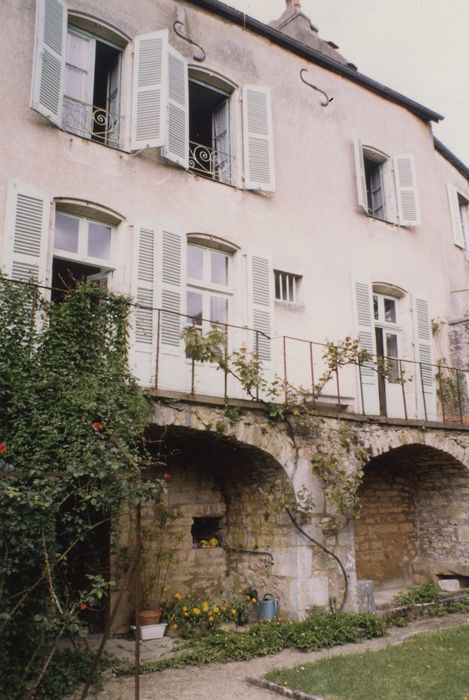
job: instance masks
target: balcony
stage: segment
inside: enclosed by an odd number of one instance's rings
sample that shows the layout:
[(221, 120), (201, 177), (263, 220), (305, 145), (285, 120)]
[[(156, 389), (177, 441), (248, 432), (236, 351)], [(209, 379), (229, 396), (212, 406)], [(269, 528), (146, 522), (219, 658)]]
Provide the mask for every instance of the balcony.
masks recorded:
[[(289, 402), (297, 387), (301, 387), (305, 400), (320, 411), (329, 410), (408, 421), (434, 421), (451, 425), (469, 425), (469, 370), (442, 365), (423, 363), (401, 358), (372, 357), (362, 364), (356, 363), (344, 365), (329, 373), (325, 354), (328, 344), (286, 336), (270, 337), (255, 329), (227, 324), (218, 324), (218, 329), (223, 329), (226, 339), (224, 349), (225, 355), (244, 346), (262, 361), (263, 375), (267, 381), (278, 379), (283, 392), (276, 399), (280, 404)], [(193, 324), (191, 318), (165, 310), (153, 309), (157, 331), (155, 371), (151, 370), (151, 387), (160, 395), (176, 396), (211, 397), (225, 402), (232, 400), (273, 400), (258, 386), (247, 393), (233, 374), (223, 370), (215, 363), (197, 361), (186, 356), (182, 342), (178, 353), (168, 353), (163, 346), (161, 329), (164, 318), (171, 317), (175, 331)], [(203, 333), (211, 327), (210, 321), (201, 321)]]
[(115, 148), (121, 148), (121, 137), (123, 117), (117, 114), (111, 112), (103, 108), (81, 102), (68, 97), (64, 97), (62, 124), (62, 128), (67, 131), (78, 135), (85, 138), (93, 140)]
[(192, 141), (189, 141), (189, 170), (201, 176), (227, 184), (232, 184), (233, 168), (234, 157), (229, 154)]

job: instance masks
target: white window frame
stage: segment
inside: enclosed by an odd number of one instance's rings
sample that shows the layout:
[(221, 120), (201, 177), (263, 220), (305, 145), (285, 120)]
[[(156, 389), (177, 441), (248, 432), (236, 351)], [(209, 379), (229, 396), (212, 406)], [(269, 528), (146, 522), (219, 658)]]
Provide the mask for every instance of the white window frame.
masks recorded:
[[(296, 274), (274, 269), (274, 286), (275, 302), (291, 306), (295, 306), (302, 305), (300, 296), (302, 275)], [(277, 296), (277, 286), (280, 290), (280, 296)]]
[[(199, 328), (204, 332), (209, 331), (212, 324), (217, 324), (217, 321), (210, 321), (210, 300), (213, 296), (222, 298), (228, 300), (226, 325), (230, 323), (233, 292), (231, 285), (232, 269), (232, 256), (226, 251), (215, 248), (188, 242), (187, 246), (188, 250), (187, 256), (189, 259), (189, 248), (197, 248), (203, 251), (203, 268), (202, 279), (191, 278), (187, 269), (186, 297), (190, 291), (202, 294), (202, 326), (197, 325), (192, 321), (192, 317), (187, 316), (187, 325)], [(210, 255), (213, 253), (218, 253), (227, 257), (227, 285), (223, 285), (211, 282), (209, 278), (210, 270)], [(218, 322), (221, 326), (225, 325), (225, 322)]]
[[(92, 266), (99, 267), (104, 271), (111, 271), (115, 270), (114, 258), (115, 250), (115, 241), (116, 235), (115, 226), (109, 223), (71, 213), (65, 210), (58, 209), (55, 215), (60, 214), (79, 221), (78, 236), (78, 244), (76, 253), (60, 249), (55, 247), (55, 232), (56, 228), (54, 219), (54, 224), (52, 254), (54, 258), (65, 260), (69, 260)], [(87, 255), (89, 226), (90, 223), (98, 224), (109, 228), (111, 232), (110, 253), (109, 258), (98, 258)]]
[[(399, 325), (399, 298), (373, 291), (372, 295), (373, 309), (374, 328), (380, 328), (383, 332), (383, 344), (385, 353), (384, 357), (394, 359), (394, 356), (387, 356), (387, 341), (386, 334), (393, 335), (396, 337), (397, 352), (396, 357), (396, 377), (388, 376), (387, 381), (395, 384), (399, 379), (399, 366), (400, 350), (402, 326)], [(385, 300), (393, 302), (395, 311), (395, 321), (387, 321), (385, 318)], [(378, 308), (378, 317), (376, 318), (374, 312), (374, 302), (377, 298)]]

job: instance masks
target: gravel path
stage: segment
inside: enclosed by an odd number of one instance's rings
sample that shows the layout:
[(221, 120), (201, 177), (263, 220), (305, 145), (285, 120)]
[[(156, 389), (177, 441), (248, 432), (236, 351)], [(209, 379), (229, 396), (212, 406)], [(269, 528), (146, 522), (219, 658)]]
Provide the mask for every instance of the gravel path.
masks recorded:
[[(466, 613), (440, 618), (427, 619), (413, 623), (404, 628), (392, 628), (387, 637), (371, 640), (357, 644), (349, 644), (331, 649), (314, 652), (304, 653), (288, 650), (267, 657), (257, 658), (247, 662), (236, 662), (225, 664), (213, 664), (175, 669), (171, 669), (141, 677), (140, 700), (267, 700), (282, 697), (269, 691), (251, 686), (245, 680), (249, 677), (261, 677), (271, 670), (281, 668), (291, 667), (324, 658), (349, 653), (359, 653), (366, 650), (377, 650), (400, 643), (417, 634), (469, 623), (469, 617)], [(112, 679), (107, 682), (103, 691), (97, 696), (97, 700), (133, 700), (134, 696), (133, 678)]]

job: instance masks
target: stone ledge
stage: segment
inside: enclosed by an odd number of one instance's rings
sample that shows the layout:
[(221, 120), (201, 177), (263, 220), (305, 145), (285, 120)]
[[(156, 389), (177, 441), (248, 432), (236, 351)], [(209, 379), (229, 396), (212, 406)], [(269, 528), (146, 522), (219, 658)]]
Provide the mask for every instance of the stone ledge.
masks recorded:
[(252, 685), (269, 690), (285, 697), (292, 698), (296, 700), (325, 700), (323, 696), (314, 695), (300, 691), (287, 688), (287, 687), (279, 685), (273, 682), (264, 679), (248, 678), (246, 680)]

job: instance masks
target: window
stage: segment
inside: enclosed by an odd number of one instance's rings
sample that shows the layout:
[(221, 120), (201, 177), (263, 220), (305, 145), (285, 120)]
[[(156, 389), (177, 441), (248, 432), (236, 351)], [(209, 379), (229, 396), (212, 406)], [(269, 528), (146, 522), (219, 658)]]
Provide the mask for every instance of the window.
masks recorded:
[(110, 43), (70, 26), (67, 33), (62, 125), (64, 129), (85, 137), (110, 145), (119, 146), (120, 136), (120, 92), (121, 50)]
[(357, 137), (355, 141), (355, 164), (358, 200), (359, 206), (371, 217), (408, 227), (417, 226), (420, 222), (419, 206), (418, 201), (414, 158), (412, 154), (402, 155), (397, 155), (392, 158), (374, 147), (363, 145)]
[(301, 276), (276, 270), (274, 270), (275, 288), (275, 301), (286, 302), (291, 304), (295, 304), (299, 302), (299, 288), (302, 277)]
[(122, 50), (126, 43), (126, 39), (110, 28), (78, 14), (69, 14), (63, 0), (37, 0), (37, 12), (35, 54), (33, 65), (33, 81), (31, 97), (31, 106), (60, 127), (86, 138), (120, 148), (121, 138), (120, 96)]
[(62, 295), (61, 290), (71, 287), (83, 280), (91, 281), (100, 286), (107, 287), (107, 279), (112, 266), (112, 239), (113, 227), (107, 224), (57, 210), (55, 220), (52, 273), (52, 300), (59, 300)]
[(400, 376), (399, 369), (398, 337), (400, 329), (397, 326), (397, 309), (398, 299), (374, 293), (373, 296), (373, 310), (375, 322), (375, 335), (377, 356), (386, 360), (387, 379), (391, 382), (397, 382)]
[(189, 244), (187, 248), (187, 314), (191, 319), (191, 324), (202, 330), (204, 325), (203, 321), (224, 324), (228, 323), (229, 315), (229, 301), (231, 294), (229, 287), (229, 255), (225, 252), (196, 245)]
[(232, 162), (230, 136), (230, 121), (229, 106), (230, 92), (213, 86), (191, 77), (189, 83), (189, 170), (210, 178), (226, 183), (232, 183)]
[(460, 190), (449, 182), (447, 186), (449, 204), (452, 223), (453, 236), (454, 244), (463, 249), (467, 250), (469, 229), (469, 194), (465, 195), (459, 191)]

